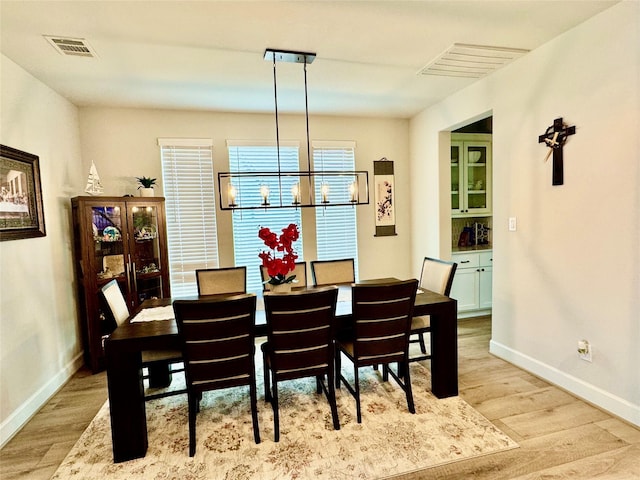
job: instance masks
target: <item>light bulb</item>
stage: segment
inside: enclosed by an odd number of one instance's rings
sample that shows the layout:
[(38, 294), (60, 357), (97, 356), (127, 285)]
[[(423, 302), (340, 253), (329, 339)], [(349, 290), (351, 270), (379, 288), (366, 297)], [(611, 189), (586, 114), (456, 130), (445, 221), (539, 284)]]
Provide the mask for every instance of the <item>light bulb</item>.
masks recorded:
[(321, 187), (322, 202), (324, 203), (328, 203), (328, 200), (329, 186), (327, 183), (323, 183)]

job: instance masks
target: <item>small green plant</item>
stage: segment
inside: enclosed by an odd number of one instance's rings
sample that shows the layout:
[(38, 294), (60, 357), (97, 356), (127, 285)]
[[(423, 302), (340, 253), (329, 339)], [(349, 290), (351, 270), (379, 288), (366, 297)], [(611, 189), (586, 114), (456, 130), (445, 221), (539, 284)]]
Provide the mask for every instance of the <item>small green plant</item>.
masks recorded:
[(143, 188), (153, 188), (156, 183), (156, 179), (155, 178), (145, 177), (136, 177), (137, 180), (139, 184), (138, 189)]

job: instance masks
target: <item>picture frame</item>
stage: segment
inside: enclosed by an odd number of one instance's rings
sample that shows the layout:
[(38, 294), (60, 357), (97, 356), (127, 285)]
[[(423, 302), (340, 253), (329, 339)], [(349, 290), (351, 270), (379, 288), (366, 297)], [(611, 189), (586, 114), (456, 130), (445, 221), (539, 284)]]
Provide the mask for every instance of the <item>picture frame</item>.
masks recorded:
[(381, 160), (373, 162), (374, 166), (374, 184), (375, 222), (375, 237), (397, 235), (395, 227), (396, 222), (395, 215), (395, 202), (394, 165), (393, 161), (387, 160), (384, 156)]
[(0, 241), (4, 241), (46, 236), (39, 164), (39, 157), (35, 155), (0, 144)]

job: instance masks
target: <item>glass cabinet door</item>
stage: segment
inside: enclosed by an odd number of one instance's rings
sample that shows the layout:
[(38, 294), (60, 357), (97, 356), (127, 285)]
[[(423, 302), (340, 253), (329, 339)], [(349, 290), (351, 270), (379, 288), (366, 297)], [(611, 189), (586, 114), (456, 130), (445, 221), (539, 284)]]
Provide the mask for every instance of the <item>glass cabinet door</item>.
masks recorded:
[(462, 182), (463, 166), (462, 168), (463, 154), (462, 142), (451, 142), (451, 208), (453, 213), (460, 213), (462, 208), (462, 197), (460, 189)]
[(465, 211), (479, 213), (488, 210), (488, 187), (487, 182), (488, 178), (488, 154), (488, 146), (480, 144), (465, 144), (465, 153), (467, 161), (466, 168), (466, 184), (467, 190)]
[(132, 277), (132, 293), (134, 306), (147, 299), (163, 297), (162, 280), (162, 268), (166, 268), (162, 263), (160, 248), (158, 206), (139, 204), (130, 207), (130, 216), (132, 237), (130, 241), (130, 257)]
[(126, 282), (127, 271), (126, 270), (124, 226), (123, 208), (119, 205), (103, 206), (91, 206), (92, 229), (94, 245), (91, 272), (86, 273), (96, 276), (98, 286), (102, 286), (112, 279), (116, 279), (120, 282)]

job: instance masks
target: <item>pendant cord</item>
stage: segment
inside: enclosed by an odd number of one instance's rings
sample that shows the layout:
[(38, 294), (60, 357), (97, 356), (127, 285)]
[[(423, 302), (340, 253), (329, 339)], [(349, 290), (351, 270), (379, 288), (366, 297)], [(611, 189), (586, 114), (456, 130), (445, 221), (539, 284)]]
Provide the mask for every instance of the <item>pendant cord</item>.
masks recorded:
[(281, 170), (280, 149), (279, 124), (278, 108), (277, 89), (277, 78), (276, 55), (274, 51), (273, 56), (273, 65), (274, 87), (275, 112), (276, 126), (276, 138), (277, 160), (279, 191), (280, 203), (282, 206), (282, 178), (280, 174)]

